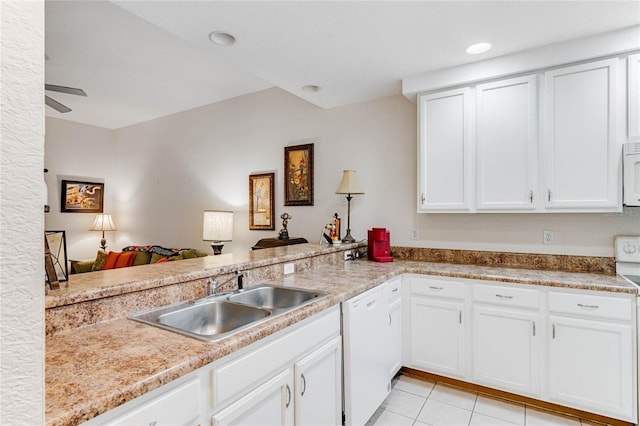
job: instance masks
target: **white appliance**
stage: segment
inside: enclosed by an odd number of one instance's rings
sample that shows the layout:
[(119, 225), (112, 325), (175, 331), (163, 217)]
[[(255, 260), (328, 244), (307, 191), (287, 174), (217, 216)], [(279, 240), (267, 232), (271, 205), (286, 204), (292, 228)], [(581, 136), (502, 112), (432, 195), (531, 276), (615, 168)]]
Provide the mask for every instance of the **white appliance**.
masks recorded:
[(630, 142), (624, 144), (623, 151), (623, 179), (624, 205), (629, 206), (640, 206), (640, 142)]
[(343, 365), (345, 425), (349, 426), (365, 424), (389, 394), (391, 389), (387, 357), (387, 341), (380, 336), (388, 327), (388, 305), (382, 285), (365, 292), (343, 303), (343, 340), (344, 356)]
[[(615, 241), (616, 273), (630, 282), (640, 288), (640, 235), (636, 236), (616, 236)], [(637, 300), (637, 318), (636, 316), (638, 334), (640, 334), (640, 294)], [(638, 376), (637, 384), (640, 386), (640, 350), (638, 350), (638, 363), (636, 372)], [(638, 408), (640, 412), (640, 388), (637, 393), (638, 395)], [(636, 342), (640, 345), (640, 339), (636, 335)], [(640, 420), (635, 423), (640, 423)]]

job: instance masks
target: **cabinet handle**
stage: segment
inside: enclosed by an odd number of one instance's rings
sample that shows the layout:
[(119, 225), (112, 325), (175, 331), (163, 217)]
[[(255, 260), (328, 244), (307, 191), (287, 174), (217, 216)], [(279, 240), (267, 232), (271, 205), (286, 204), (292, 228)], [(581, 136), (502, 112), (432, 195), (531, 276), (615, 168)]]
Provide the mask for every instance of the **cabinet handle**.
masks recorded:
[(591, 309), (597, 309), (600, 307), (597, 305), (587, 305), (579, 303), (576, 305), (582, 308)]
[(303, 382), (303, 388), (301, 392), (301, 396), (305, 396), (304, 395), (306, 391), (306, 379), (303, 373), (301, 374), (301, 378)]
[(548, 201), (550, 202), (552, 197), (552, 193), (550, 189), (547, 190), (548, 194)]
[(393, 325), (392, 324), (392, 317), (390, 313), (389, 315), (389, 326)]
[(552, 324), (552, 338), (555, 339), (556, 335), (556, 333), (555, 324)]
[(157, 425), (157, 421), (155, 420), (153, 421), (150, 423), (149, 422), (149, 426), (155, 426)]
[(424, 204), (426, 199), (425, 194), (423, 193), (421, 193), (421, 203)]
[(532, 333), (535, 338), (536, 335), (536, 324), (534, 320), (532, 323)]
[(366, 307), (369, 308), (370, 308), (375, 305), (377, 301), (375, 300), (373, 301), (372, 301), (366, 304)]
[(395, 287), (392, 291), (392, 293), (398, 292), (397, 291), (400, 289), (396, 287), (396, 289)]
[(533, 190), (530, 190), (529, 193), (529, 198), (530, 204), (533, 204)]
[(429, 286), (429, 288), (435, 291), (439, 291), (443, 290), (443, 287)]
[(496, 297), (503, 299), (507, 299), (508, 300), (513, 299), (513, 296), (508, 295), (496, 294)]
[(288, 408), (291, 402), (291, 390), (288, 384), (286, 384), (287, 397), (287, 401), (285, 407), (286, 408)]
[(459, 324), (462, 324), (462, 311), (459, 311)]

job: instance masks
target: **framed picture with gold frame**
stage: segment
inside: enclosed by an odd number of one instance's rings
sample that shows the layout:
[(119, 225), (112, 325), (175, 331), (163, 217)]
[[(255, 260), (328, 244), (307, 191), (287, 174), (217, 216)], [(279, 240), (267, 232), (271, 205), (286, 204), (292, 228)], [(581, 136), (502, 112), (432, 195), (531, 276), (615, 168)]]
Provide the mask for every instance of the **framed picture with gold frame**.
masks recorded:
[(313, 206), (314, 202), (313, 194), (314, 158), (314, 143), (300, 145), (290, 146), (284, 147), (284, 182), (285, 206)]
[(249, 177), (249, 195), (250, 199), (249, 220), (249, 230), (275, 230), (275, 198), (274, 187), (275, 173), (264, 173), (262, 174), (251, 174)]

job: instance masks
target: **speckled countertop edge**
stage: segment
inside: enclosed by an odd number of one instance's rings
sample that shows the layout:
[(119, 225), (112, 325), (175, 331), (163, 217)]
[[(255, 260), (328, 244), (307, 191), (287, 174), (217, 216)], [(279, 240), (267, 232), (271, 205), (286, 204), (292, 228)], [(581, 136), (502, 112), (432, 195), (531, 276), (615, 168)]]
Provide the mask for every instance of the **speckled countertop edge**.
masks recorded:
[(75, 425), (94, 417), (240, 349), (256, 341), (337, 304), (402, 273), (412, 273), (526, 284), (637, 294), (636, 287), (617, 276), (595, 274), (573, 273), (407, 261), (388, 263), (377, 263), (360, 260), (337, 265), (317, 266), (308, 271), (269, 281), (273, 284), (330, 291), (331, 296), (303, 307), (219, 342), (207, 343), (125, 319), (108, 321), (47, 337), (45, 355), (46, 425)]

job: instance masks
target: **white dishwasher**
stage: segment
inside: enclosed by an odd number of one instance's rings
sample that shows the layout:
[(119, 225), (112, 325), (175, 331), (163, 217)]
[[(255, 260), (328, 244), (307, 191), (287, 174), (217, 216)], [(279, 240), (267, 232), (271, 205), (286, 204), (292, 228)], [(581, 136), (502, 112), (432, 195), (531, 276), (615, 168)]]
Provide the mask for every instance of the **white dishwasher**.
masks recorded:
[(384, 285), (380, 285), (342, 303), (343, 315), (343, 340), (344, 356), (343, 365), (345, 426), (364, 425), (389, 394), (391, 389), (387, 356), (389, 342), (387, 338), (389, 315), (389, 306), (384, 291)]

